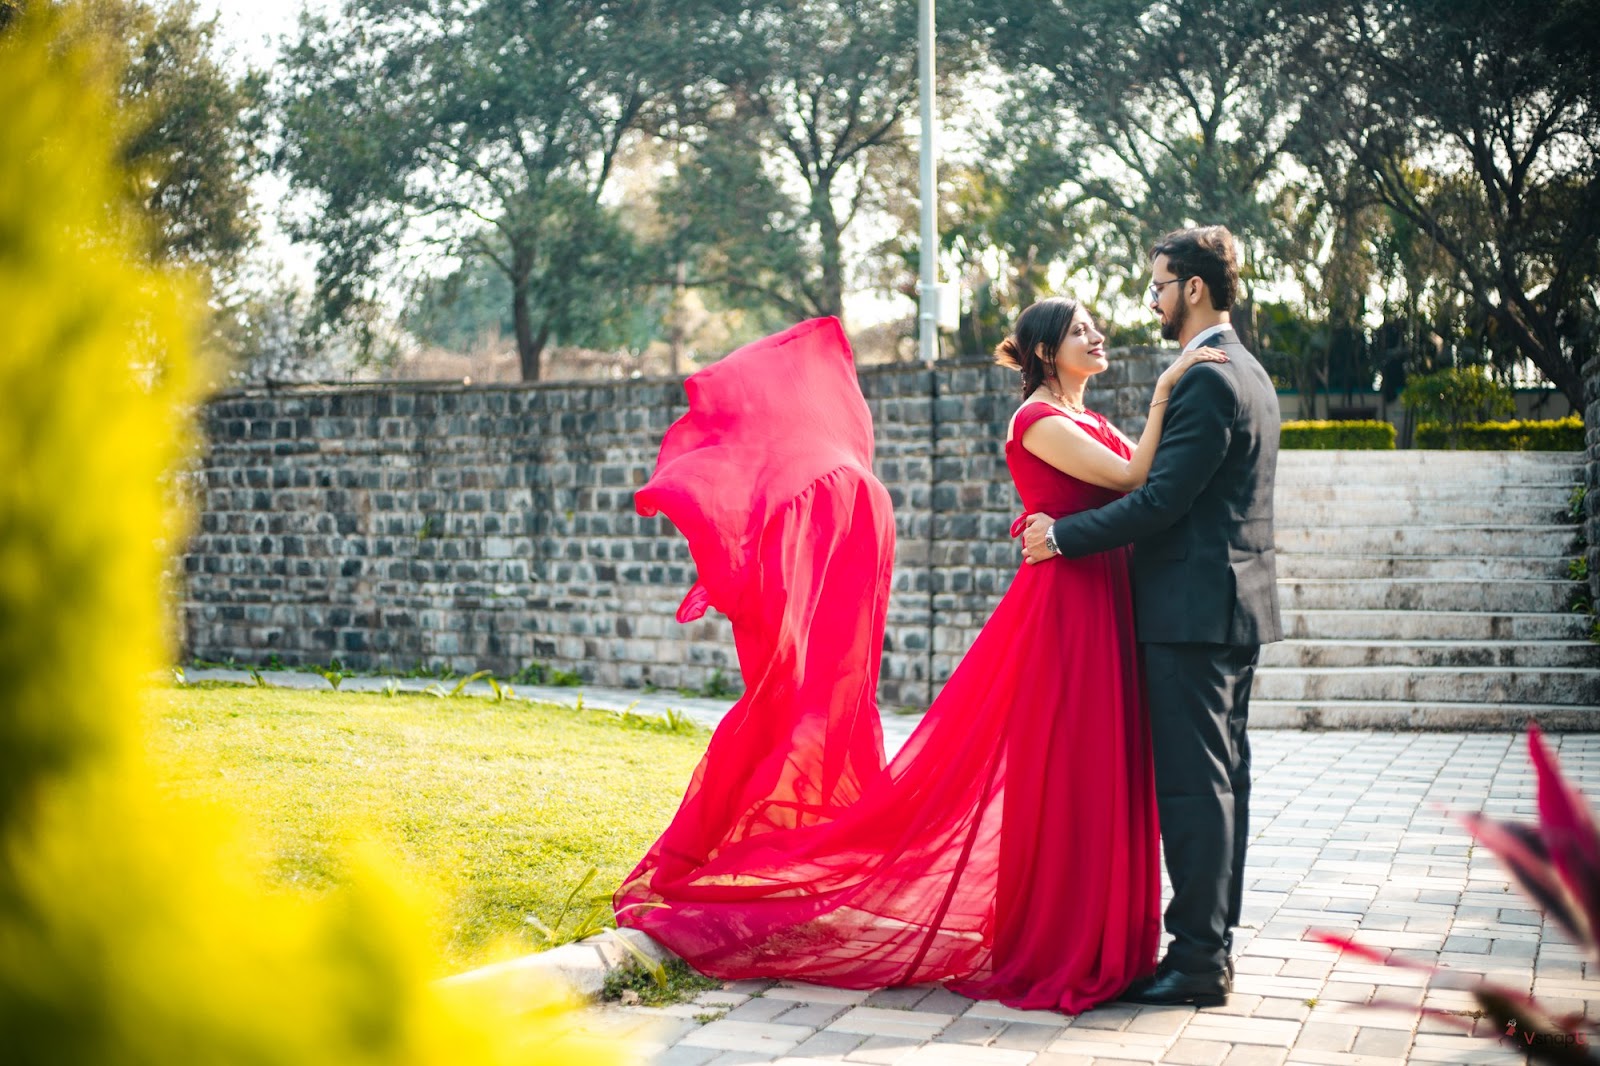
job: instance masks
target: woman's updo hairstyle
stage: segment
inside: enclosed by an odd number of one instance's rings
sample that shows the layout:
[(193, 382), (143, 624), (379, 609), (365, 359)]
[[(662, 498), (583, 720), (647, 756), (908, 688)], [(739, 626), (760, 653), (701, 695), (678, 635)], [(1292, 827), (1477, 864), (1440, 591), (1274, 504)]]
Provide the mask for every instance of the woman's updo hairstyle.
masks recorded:
[(1054, 376), (1057, 351), (1080, 306), (1078, 301), (1064, 297), (1051, 297), (1032, 304), (1017, 319), (1013, 332), (998, 345), (995, 351), (995, 363), (1020, 371), (1022, 380), (1022, 396), (1027, 399), (1049, 376)]

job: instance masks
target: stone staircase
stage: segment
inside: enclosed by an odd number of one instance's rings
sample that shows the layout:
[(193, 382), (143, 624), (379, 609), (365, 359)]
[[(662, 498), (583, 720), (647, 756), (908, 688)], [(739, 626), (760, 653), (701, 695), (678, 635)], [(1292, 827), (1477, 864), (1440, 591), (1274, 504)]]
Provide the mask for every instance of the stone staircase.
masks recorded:
[(1587, 619), (1566, 609), (1575, 584), (1567, 574), (1578, 529), (1565, 518), (1570, 492), (1584, 477), (1578, 453), (1287, 451), (1280, 453), (1275, 505), (1279, 586), (1286, 640), (1265, 648), (1252, 696), (1252, 725), (1305, 728), (1496, 729), (1519, 727), (1531, 719), (1549, 728), (1600, 729), (1600, 646), (1587, 640)]

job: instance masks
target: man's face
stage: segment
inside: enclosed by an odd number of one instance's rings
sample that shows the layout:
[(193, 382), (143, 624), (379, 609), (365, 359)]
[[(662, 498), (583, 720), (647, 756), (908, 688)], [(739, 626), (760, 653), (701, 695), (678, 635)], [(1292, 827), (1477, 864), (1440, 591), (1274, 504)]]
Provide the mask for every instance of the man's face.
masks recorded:
[(1188, 308), (1183, 292), (1185, 280), (1172, 272), (1167, 256), (1161, 255), (1153, 261), (1150, 287), (1147, 293), (1150, 298), (1150, 306), (1158, 318), (1162, 339), (1175, 342), (1180, 337), (1187, 318)]

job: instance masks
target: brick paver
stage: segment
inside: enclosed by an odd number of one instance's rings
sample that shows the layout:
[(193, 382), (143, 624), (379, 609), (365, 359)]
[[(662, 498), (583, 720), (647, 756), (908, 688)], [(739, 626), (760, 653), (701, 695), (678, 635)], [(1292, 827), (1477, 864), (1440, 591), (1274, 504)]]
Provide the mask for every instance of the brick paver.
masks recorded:
[[(692, 1005), (701, 1020), (644, 1008), (608, 1008), (594, 1012), (593, 1028), (631, 1038), (642, 1060), (660, 1066), (748, 1063), (882, 1063), (897, 1066), (1083, 1066), (1135, 1062), (1183, 1063), (1198, 1066), (1361, 1066), (1399, 1062), (1517, 1064), (1522, 1056), (1484, 1035), (1470, 1036), (1420, 1012), (1423, 1004), (1470, 1018), (1475, 1004), (1459, 990), (1426, 987), (1421, 973), (1350, 960), (1307, 938), (1313, 929), (1348, 933), (1397, 957), (1438, 964), (1535, 993), (1558, 1008), (1600, 1018), (1600, 974), (1523, 898), (1487, 850), (1473, 845), (1453, 814), (1476, 810), (1531, 821), (1536, 811), (1535, 781), (1521, 734), (1304, 732), (1263, 730), (1256, 733), (1251, 855), (1243, 927), (1237, 932), (1237, 989), (1226, 1009), (1202, 1010), (1111, 1005), (1075, 1017), (966, 1000), (938, 988), (888, 989), (871, 994), (777, 982), (739, 982)], [(1552, 735), (1567, 773), (1590, 797), (1600, 796), (1600, 734)]]

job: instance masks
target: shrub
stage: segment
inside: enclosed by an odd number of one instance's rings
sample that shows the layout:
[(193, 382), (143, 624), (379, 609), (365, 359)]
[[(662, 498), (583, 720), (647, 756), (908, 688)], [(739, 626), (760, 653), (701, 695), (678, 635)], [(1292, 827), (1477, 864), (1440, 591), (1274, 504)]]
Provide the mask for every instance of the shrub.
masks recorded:
[(566, 671), (541, 662), (530, 662), (511, 678), (516, 684), (535, 686), (576, 687), (583, 685), (583, 678), (576, 672)]
[(161, 588), (163, 553), (180, 536), (164, 486), (192, 435), (192, 340), (199, 318), (197, 304), (176, 276), (149, 266), (139, 224), (119, 200), (128, 185), (113, 163), (119, 139), (111, 89), (117, 74), (74, 32), (68, 5), (31, 4), (0, 33), (0, 298), (7, 320), (0, 352), (0, 465), (0, 673), (9, 685), (0, 713), (0, 1018), (8, 1062), (19, 1064), (192, 1063), (316, 1064), (606, 1062), (610, 1051), (565, 1038), (564, 1003), (554, 995), (504, 1006), (488, 998), (492, 989), (441, 985), (428, 906), (369, 848), (353, 849), (347, 886), (315, 897), (266, 887), (262, 856), (220, 811), (175, 799), (155, 778), (142, 739), (144, 687), (165, 659)]
[(1581, 451), (1585, 449), (1584, 430), (1580, 417), (1574, 415), (1564, 419), (1470, 423), (1452, 426), (1435, 423), (1422, 423), (1416, 430), (1415, 445), (1419, 448), (1492, 451)]
[(1370, 421), (1289, 421), (1281, 424), (1280, 447), (1284, 449), (1321, 450), (1354, 449), (1359, 450), (1393, 450), (1396, 445), (1396, 428), (1388, 422)]
[(1416, 417), (1419, 423), (1428, 422), (1449, 426), (1488, 421), (1509, 416), (1515, 412), (1514, 395), (1510, 389), (1492, 379), (1481, 367), (1459, 367), (1444, 370), (1412, 379), (1400, 394), (1403, 406)]

